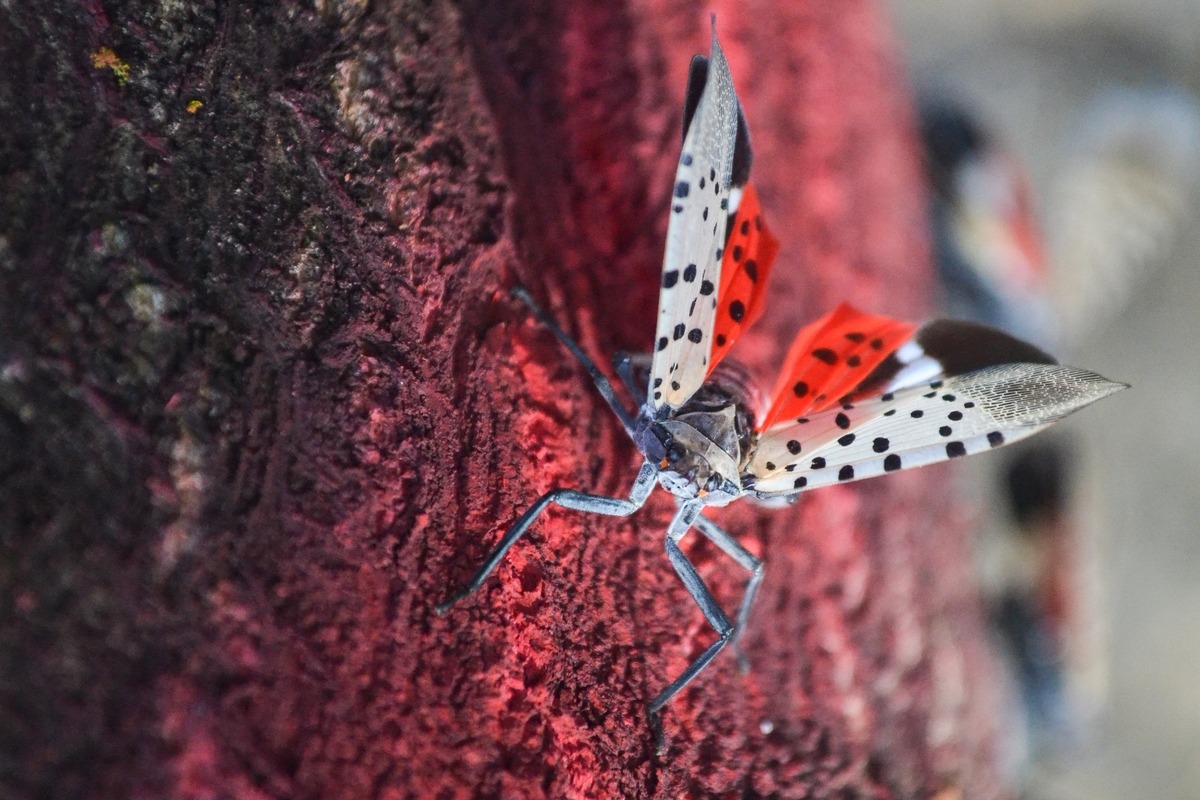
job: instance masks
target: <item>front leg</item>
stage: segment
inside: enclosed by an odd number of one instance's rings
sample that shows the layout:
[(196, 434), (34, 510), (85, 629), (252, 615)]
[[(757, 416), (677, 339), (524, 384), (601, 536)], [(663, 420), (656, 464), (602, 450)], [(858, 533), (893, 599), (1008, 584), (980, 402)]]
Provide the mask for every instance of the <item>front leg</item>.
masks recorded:
[(656, 469), (648, 461), (642, 467), (627, 499), (607, 497), (566, 489), (556, 489), (546, 493), (531, 505), (510, 528), (495, 549), (490, 553), (472, 579), (465, 587), (434, 608), (440, 617), (444, 615), (452, 605), (478, 589), (515, 543), (526, 532), (541, 513), (552, 503), (573, 510), (619, 517), (629, 516), (643, 506), (654, 486), (656, 478)]

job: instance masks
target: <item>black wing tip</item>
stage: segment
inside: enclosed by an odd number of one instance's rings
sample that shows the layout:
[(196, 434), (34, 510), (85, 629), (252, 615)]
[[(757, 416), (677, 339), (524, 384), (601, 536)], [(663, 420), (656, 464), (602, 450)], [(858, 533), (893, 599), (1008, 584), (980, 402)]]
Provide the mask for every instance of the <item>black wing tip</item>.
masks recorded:
[(686, 140), (687, 133), (690, 128), (701, 97), (707, 82), (710, 58), (702, 54), (695, 54), (689, 66), (688, 80), (685, 92), (685, 97), (681, 141)]
[(938, 361), (943, 367), (945, 377), (951, 377), (1002, 364), (1025, 363), (1055, 365), (1059, 363), (1054, 357), (1032, 344), (993, 327), (975, 322), (953, 319), (936, 319), (921, 327), (916, 334), (916, 341), (926, 355)]

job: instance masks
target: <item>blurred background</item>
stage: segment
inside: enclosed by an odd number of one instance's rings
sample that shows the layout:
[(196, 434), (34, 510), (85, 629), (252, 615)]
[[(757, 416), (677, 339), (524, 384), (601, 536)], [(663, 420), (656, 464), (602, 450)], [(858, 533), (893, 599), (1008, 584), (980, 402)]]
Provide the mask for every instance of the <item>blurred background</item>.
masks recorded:
[[(1036, 654), (1011, 655), (1014, 735), (1008, 761), (1027, 798), (1200, 798), (1200, 351), (1200, 233), (1197, 185), (1200, 163), (1200, 0), (1041, 0), (891, 0), (890, 11), (902, 41), (910, 79), (928, 108), (963, 110), (997, 159), (978, 158), (979, 142), (960, 125), (940, 128), (949, 158), (943, 240), (974, 243), (987, 261), (988, 219), (1004, 215), (1005, 204), (1023, 206), (1040, 234), (1040, 250), (1020, 250), (967, 274), (986, 289), (982, 303), (948, 291), (946, 305), (981, 318), (1011, 310), (1009, 326), (1054, 350), (1063, 360), (1133, 384), (1133, 388), (1069, 420), (1052, 456), (1064, 470), (1062, 507), (1018, 521), (996, 510), (1010, 504), (1012, 460), (985, 458), (970, 482), (980, 501), (980, 566), (990, 601), (1014, 585), (1029, 585), (1035, 613), (1053, 641), (1039, 671)], [(975, 219), (962, 211), (972, 196), (986, 207)], [(996, 177), (1006, 169), (1029, 179), (1025, 198), (1018, 179)], [(975, 150), (970, 170), (959, 170), (963, 150)], [(1003, 620), (996, 625), (998, 647), (1006, 637)], [(1040, 706), (1029, 698), (1040, 692), (1052, 700)]]

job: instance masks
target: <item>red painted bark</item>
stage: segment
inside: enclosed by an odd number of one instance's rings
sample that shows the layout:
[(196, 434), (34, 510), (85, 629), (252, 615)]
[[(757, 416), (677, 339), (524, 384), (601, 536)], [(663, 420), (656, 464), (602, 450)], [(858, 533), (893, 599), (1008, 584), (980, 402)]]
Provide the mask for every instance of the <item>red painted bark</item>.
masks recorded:
[[(636, 473), (636, 453), (572, 361), (505, 293), (516, 280), (531, 288), (597, 358), (649, 342), (687, 59), (707, 48), (707, 9), (696, 2), (323, 2), (251, 11), (208, 3), (60, 3), (50, 10), (3, 12), (0, 61), (20, 65), (0, 90), (5, 168), (0, 203), (0, 546), (0, 788), (5, 796), (347, 797), (725, 796), (852, 797), (996, 796), (994, 690), (946, 468), (820, 491), (781, 512), (737, 507), (715, 515), (769, 566), (745, 647), (755, 668), (745, 677), (723, 656), (666, 712), (667, 755), (656, 758), (643, 706), (713, 638), (663, 556), (661, 536), (673, 504), (661, 493), (627, 522), (550, 511), (479, 593), (438, 619), (431, 606), (468, 577), (498, 535), (542, 490), (563, 485), (622, 495)], [(842, 298), (882, 313), (920, 317), (928, 282), (921, 181), (901, 73), (877, 8), (865, 2), (780, 4), (751, 0), (713, 6), (754, 135), (761, 199), (783, 244), (767, 316), (738, 349), (765, 374), (800, 324)], [(732, 609), (745, 576), (711, 547), (688, 545), (713, 591)]]

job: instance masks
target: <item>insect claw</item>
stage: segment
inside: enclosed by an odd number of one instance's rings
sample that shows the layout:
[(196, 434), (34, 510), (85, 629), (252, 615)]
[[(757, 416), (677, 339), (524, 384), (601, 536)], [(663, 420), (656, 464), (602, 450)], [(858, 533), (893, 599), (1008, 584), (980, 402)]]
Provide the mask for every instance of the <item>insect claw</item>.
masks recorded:
[(660, 757), (666, 754), (666, 741), (660, 712), (649, 711), (649, 723), (654, 737), (655, 745), (655, 755)]
[(434, 609), (437, 616), (441, 618), (444, 618), (452, 606), (461, 598), (459, 596), (455, 596), (435, 605)]
[(749, 674), (751, 667), (750, 662), (748, 658), (739, 643), (734, 642), (733, 647), (739, 671), (743, 676)]

